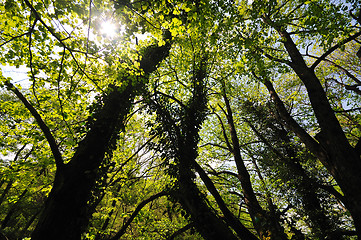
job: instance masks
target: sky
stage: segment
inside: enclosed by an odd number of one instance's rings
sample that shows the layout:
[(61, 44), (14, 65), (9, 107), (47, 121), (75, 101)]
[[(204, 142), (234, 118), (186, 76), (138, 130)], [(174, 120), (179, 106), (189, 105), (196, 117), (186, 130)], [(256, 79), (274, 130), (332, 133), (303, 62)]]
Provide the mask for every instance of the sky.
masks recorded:
[(14, 66), (5, 65), (0, 66), (0, 68), (4, 77), (9, 77), (13, 80), (11, 82), (14, 84), (19, 84), (23, 87), (26, 88), (30, 85), (29, 78), (27, 74), (27, 72), (30, 70), (24, 66), (20, 66), (19, 68), (14, 67)]

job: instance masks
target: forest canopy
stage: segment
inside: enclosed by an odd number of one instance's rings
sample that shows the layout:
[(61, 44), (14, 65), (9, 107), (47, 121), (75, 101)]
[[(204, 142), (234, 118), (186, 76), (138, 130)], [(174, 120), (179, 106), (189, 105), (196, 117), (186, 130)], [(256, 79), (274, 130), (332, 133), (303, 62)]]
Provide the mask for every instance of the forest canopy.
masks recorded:
[(361, 239), (361, 3), (355, 0), (161, 0), (85, 0), (72, 1), (58, 0), (0, 0), (0, 239), (67, 240), (164, 239), (239, 239), (244, 240)]

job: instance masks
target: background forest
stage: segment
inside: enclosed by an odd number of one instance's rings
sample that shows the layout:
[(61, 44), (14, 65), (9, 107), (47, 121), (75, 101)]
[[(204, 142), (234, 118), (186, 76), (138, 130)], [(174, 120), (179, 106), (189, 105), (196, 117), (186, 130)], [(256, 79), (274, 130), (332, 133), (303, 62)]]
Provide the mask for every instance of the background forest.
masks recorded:
[(361, 3), (356, 0), (182, 0), (75, 0), (0, 0), (0, 156), (0, 239), (66, 240), (165, 239), (240, 239), (244, 240), (287, 239), (361, 239), (361, 17)]

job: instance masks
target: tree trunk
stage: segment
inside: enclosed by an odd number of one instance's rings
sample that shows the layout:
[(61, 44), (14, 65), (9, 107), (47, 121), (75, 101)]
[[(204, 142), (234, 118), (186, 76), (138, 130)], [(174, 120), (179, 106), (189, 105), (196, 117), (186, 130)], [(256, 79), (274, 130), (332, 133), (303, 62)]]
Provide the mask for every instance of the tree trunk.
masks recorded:
[(280, 151), (273, 147), (271, 143), (255, 128), (251, 122), (248, 123), (252, 129), (260, 139), (263, 142), (269, 147), (271, 151), (275, 153), (276, 155), (287, 169), (287, 177), (283, 180), (286, 182), (290, 180), (297, 181), (296, 189), (301, 198), (304, 209), (310, 220), (311, 230), (315, 236), (321, 239), (339, 240), (343, 239), (342, 236), (331, 221), (326, 215), (324, 210), (321, 206), (321, 203), (318, 194), (315, 192), (319, 189), (319, 185), (314, 179), (310, 178), (302, 167), (298, 158), (297, 149), (293, 147), (287, 131), (283, 127), (279, 128), (273, 124), (269, 119), (264, 127), (272, 129), (274, 136), (276, 142), (280, 142), (281, 146), (285, 149), (284, 154)]
[(232, 152), (237, 169), (238, 173), (238, 177), (242, 186), (242, 190), (247, 208), (252, 220), (253, 224), (261, 239), (264, 238), (270, 237), (275, 240), (283, 240), (287, 239), (284, 228), (280, 224), (281, 221), (279, 217), (274, 215), (270, 212), (263, 210), (259, 203), (254, 191), (252, 185), (249, 174), (244, 163), (240, 153), (240, 148), (239, 141), (234, 123), (232, 112), (229, 101), (224, 91), (223, 96), (226, 107), (226, 112), (225, 112), (227, 119), (231, 137), (231, 143), (232, 143), (230, 151)]
[(292, 64), (291, 66), (302, 81), (305, 84), (311, 104), (319, 124), (321, 131), (317, 140), (327, 153), (328, 157), (327, 162), (323, 162), (326, 167), (335, 178), (343, 192), (347, 201), (348, 209), (352, 215), (359, 239), (361, 236), (361, 191), (359, 187), (361, 184), (361, 161), (360, 156), (354, 148), (349, 143), (332, 109), (322, 86), (319, 80), (312, 69), (307, 67), (302, 57), (299, 53), (289, 34), (284, 31), (279, 33), (286, 38), (285, 46), (292, 59)]
[(167, 152), (166, 157), (173, 160), (175, 164), (169, 167), (173, 169), (168, 173), (177, 180), (174, 187), (172, 186), (171, 194), (174, 199), (180, 203), (189, 216), (195, 227), (202, 237), (207, 240), (230, 239), (238, 239), (227, 225), (207, 203), (205, 197), (200, 191), (194, 181), (195, 176), (194, 171), (197, 154), (197, 146), (199, 139), (199, 130), (206, 116), (207, 100), (206, 88), (204, 82), (206, 75), (206, 59), (202, 59), (199, 66), (194, 66), (192, 82), (192, 95), (186, 104), (181, 104), (182, 109), (177, 116), (173, 116), (164, 105), (155, 101), (148, 102), (152, 108), (156, 109), (157, 113), (157, 118), (160, 123), (161, 128), (157, 130), (163, 144), (162, 151)]
[(32, 240), (45, 240), (49, 239), (56, 240), (80, 240), (81, 234), (87, 226), (90, 214), (88, 207), (88, 202), (91, 198), (92, 191), (96, 185), (96, 181), (101, 174), (100, 167), (103, 162), (106, 153), (111, 154), (115, 143), (116, 138), (121, 129), (124, 129), (124, 121), (132, 106), (132, 102), (135, 96), (135, 92), (145, 84), (150, 73), (155, 70), (157, 65), (167, 56), (171, 45), (168, 43), (160, 47), (156, 46), (151, 46), (147, 48), (140, 63), (140, 68), (144, 71), (144, 75), (139, 81), (137, 86), (133, 86), (131, 77), (122, 79), (126, 85), (121, 91), (118, 87), (110, 87), (108, 95), (104, 97), (104, 104), (100, 108), (96, 114), (95, 120), (84, 139), (79, 144), (70, 162), (57, 169), (53, 186), (37, 225), (32, 235)]
[[(310, 101), (321, 131), (318, 135), (318, 139), (319, 144), (327, 156), (319, 158), (320, 160), (336, 180), (344, 195), (347, 202), (347, 206), (353, 218), (358, 237), (361, 238), (361, 189), (358, 187), (361, 186), (361, 163), (360, 154), (350, 145), (328, 100), (325, 92), (321, 84), (312, 67), (308, 67), (301, 54), (297, 48), (290, 35), (282, 26), (276, 25), (266, 16), (264, 16), (264, 21), (277, 30), (280, 36), (288, 54), (292, 61), (288, 63), (303, 83), (306, 88)], [(316, 156), (320, 156), (319, 152), (315, 151), (305, 138), (299, 137)], [(294, 132), (297, 134), (301, 132)]]
[[(205, 240), (209, 240), (228, 239), (226, 240), (238, 239), (227, 226), (216, 214), (207, 204), (204, 199), (205, 198), (199, 190), (197, 186), (189, 176), (194, 174), (193, 173), (190, 168), (183, 165), (180, 165), (179, 189), (175, 192), (174, 196), (190, 216), (193, 223), (195, 227)], [(245, 240), (249, 238), (243, 238)]]

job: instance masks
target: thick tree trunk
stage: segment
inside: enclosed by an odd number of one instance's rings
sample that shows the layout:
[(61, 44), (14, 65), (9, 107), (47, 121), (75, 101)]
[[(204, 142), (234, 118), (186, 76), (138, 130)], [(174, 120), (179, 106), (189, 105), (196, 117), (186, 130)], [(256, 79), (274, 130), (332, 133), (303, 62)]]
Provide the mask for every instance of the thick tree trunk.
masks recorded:
[(87, 226), (90, 215), (88, 204), (97, 181), (98, 177), (102, 174), (100, 168), (106, 153), (111, 154), (117, 135), (124, 126), (124, 121), (132, 106), (132, 102), (135, 95), (135, 91), (147, 82), (147, 77), (168, 54), (171, 45), (168, 43), (162, 47), (155, 46), (151, 46), (147, 48), (140, 63), (140, 68), (144, 71), (144, 75), (139, 82), (139, 86), (133, 86), (131, 78), (127, 79), (123, 78), (126, 87), (121, 90), (117, 87), (109, 87), (109, 93), (104, 98), (104, 105), (97, 111), (95, 120), (92, 124), (89, 131), (84, 139), (79, 144), (71, 161), (57, 169), (53, 187), (45, 204), (45, 208), (40, 217), (37, 225), (32, 235), (32, 240), (45, 240), (49, 239), (56, 240), (80, 240), (81, 234)]
[(10, 190), (14, 181), (13, 180), (9, 180), (11, 181), (8, 181), (6, 187), (0, 197), (0, 207), (1, 205), (4, 200), (6, 196)]
[(361, 184), (361, 161), (360, 156), (354, 148), (349, 143), (332, 109), (322, 86), (319, 80), (312, 69), (308, 68), (288, 33), (284, 31), (280, 31), (280, 35), (286, 39), (284, 44), (292, 60), (291, 66), (302, 81), (306, 87), (311, 104), (321, 129), (320, 133), (317, 140), (327, 153), (328, 157), (327, 162), (323, 162), (326, 167), (335, 178), (343, 192), (347, 201), (348, 209), (352, 215), (359, 239), (361, 236), (361, 190), (359, 187)]
[[(313, 68), (308, 67), (301, 54), (292, 39), (289, 33), (280, 26), (274, 24), (266, 15), (263, 20), (268, 24), (276, 29), (281, 37), (287, 52), (291, 59), (288, 63), (301, 80), (306, 88), (308, 95), (310, 101), (319, 125), (321, 129), (317, 139), (320, 145), (323, 150), (319, 151), (315, 151), (314, 145), (310, 143), (307, 138), (299, 135), (301, 139), (311, 151), (315, 154), (334, 177), (343, 192), (347, 202), (347, 206), (353, 218), (357, 233), (359, 238), (361, 238), (361, 189), (358, 187), (361, 186), (361, 162), (360, 155), (356, 149), (351, 146), (346, 137), (339, 122), (334, 113), (319, 79), (316, 75)], [(296, 129), (296, 134), (300, 134), (302, 130)], [(326, 156), (320, 157), (320, 155), (325, 155), (326, 152)], [(283, 119), (287, 121), (290, 119)]]
[(203, 237), (208, 240), (225, 239), (237, 239), (237, 238), (224, 221), (219, 218), (206, 202), (204, 197), (200, 191), (194, 181), (195, 174), (193, 173), (196, 164), (197, 152), (197, 146), (199, 138), (198, 133), (205, 116), (205, 112), (207, 108), (207, 101), (204, 80), (206, 76), (206, 63), (202, 61), (197, 69), (194, 70), (193, 83), (193, 95), (186, 107), (179, 132), (177, 143), (178, 146), (176, 159), (178, 171), (177, 179), (179, 188), (175, 192), (175, 196), (183, 207), (190, 215), (195, 227)]
[(87, 204), (91, 197), (91, 193), (95, 185), (100, 173), (100, 167), (112, 139), (117, 133), (131, 106), (132, 90), (129, 88), (121, 92), (115, 87), (107, 97), (104, 105), (97, 116), (98, 118), (83, 141), (79, 143), (78, 147), (70, 163), (57, 170), (53, 188), (46, 202), (45, 207), (35, 230), (32, 235), (32, 239), (67, 239), (71, 240), (80, 239), (81, 234), (88, 223), (89, 216)]

